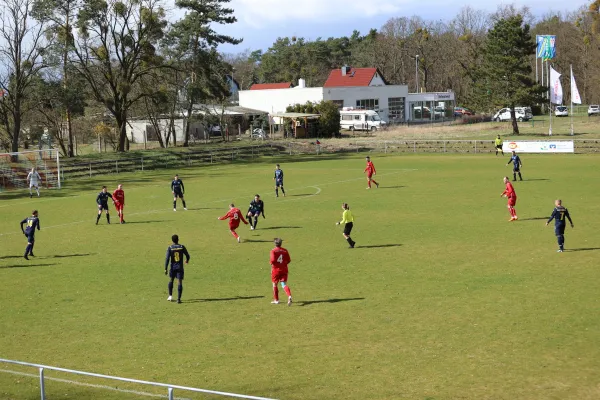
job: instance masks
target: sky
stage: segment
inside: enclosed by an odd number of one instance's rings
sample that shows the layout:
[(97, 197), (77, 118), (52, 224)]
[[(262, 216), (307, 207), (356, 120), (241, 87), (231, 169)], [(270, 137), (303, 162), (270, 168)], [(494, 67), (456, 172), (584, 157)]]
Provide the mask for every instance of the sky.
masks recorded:
[(258, 49), (267, 50), (278, 37), (295, 36), (313, 40), (320, 37), (324, 39), (330, 37), (349, 36), (355, 29), (365, 34), (372, 28), (378, 29), (391, 17), (409, 17), (417, 15), (427, 20), (438, 20), (449, 21), (465, 6), (492, 12), (501, 4), (514, 4), (519, 7), (528, 6), (535, 16), (542, 16), (551, 11), (570, 12), (590, 3), (590, 0), (518, 0), (514, 1), (488, 0), (472, 1), (458, 0), (370, 0), (286, 0), (231, 0), (228, 6), (234, 9), (238, 22), (229, 26), (216, 26), (218, 32), (245, 39), (239, 46), (222, 46), (221, 50), (228, 53), (237, 53), (247, 49)]

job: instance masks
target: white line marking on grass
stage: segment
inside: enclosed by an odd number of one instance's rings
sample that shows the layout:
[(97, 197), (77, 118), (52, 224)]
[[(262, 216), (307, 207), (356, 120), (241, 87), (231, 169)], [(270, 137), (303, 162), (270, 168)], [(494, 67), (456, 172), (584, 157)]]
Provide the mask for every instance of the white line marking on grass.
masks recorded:
[[(123, 393), (128, 393), (137, 395), (142, 396), (160, 398), (168, 398), (168, 395), (163, 395), (133, 390), (121, 389), (115, 387), (103, 385), (93, 384), (70, 380), (45, 376), (43, 380), (46, 380), (75, 385), (99, 389), (111, 390)], [(30, 377), (35, 378), (39, 378), (39, 374), (34, 374), (4, 369), (0, 369), (0, 373), (1, 372), (17, 375)], [(178, 397), (175, 397), (175, 399), (182, 400), (190, 400), (190, 399)]]
[[(302, 200), (319, 195), (322, 191), (321, 186), (333, 185), (335, 184), (351, 182), (366, 179), (363, 177), (359, 178), (355, 178), (337, 181), (323, 183), (290, 189), (287, 191), (295, 191), (310, 188), (317, 189), (317, 193), (308, 195), (295, 199), (289, 199), (283, 200), (281, 202)], [(158, 213), (168, 213), (169, 208), (161, 209), (149, 210), (142, 212), (132, 213), (128, 213), (129, 216), (138, 215), (142, 215)], [(47, 226), (43, 229), (48, 229), (74, 225), (84, 223), (91, 220), (82, 220), (63, 224)], [(225, 199), (203, 202), (201, 204), (210, 204), (228, 202), (232, 200), (238, 199), (243, 195), (237, 195), (229, 199)], [(396, 175), (403, 172), (417, 171), (417, 169), (405, 169), (395, 172), (379, 175), (380, 177), (392, 175)], [(0, 233), (0, 236), (5, 236), (19, 234), (17, 230), (16, 232), (12, 232)]]

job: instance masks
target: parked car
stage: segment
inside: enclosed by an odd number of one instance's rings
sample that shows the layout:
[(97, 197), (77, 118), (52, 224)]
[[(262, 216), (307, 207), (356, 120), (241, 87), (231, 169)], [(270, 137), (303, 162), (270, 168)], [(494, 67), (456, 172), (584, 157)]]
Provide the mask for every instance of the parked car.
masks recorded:
[(568, 115), (568, 108), (565, 106), (557, 106), (555, 109), (554, 113), (556, 117), (567, 117)]
[[(528, 121), (533, 117), (529, 107), (515, 107), (515, 114), (516, 118), (519, 122)], [(503, 108), (497, 112), (493, 117), (493, 121), (499, 122), (510, 121), (511, 119), (511, 108)]]
[(600, 105), (589, 105), (588, 112), (588, 116), (596, 115), (600, 115)]
[(466, 108), (462, 107), (455, 107), (454, 110), (454, 116), (457, 117), (461, 117), (467, 115), (474, 115), (476, 114), (472, 111)]

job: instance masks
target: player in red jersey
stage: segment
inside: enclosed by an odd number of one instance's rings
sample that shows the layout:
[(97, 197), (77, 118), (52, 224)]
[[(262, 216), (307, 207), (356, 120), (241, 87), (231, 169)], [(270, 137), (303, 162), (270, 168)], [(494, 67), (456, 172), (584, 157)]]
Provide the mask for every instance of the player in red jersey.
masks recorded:
[(292, 305), (292, 297), (290, 288), (287, 286), (288, 272), (288, 265), (291, 261), (289, 253), (286, 249), (282, 247), (282, 239), (276, 237), (274, 240), (275, 247), (270, 251), (271, 276), (273, 287), (273, 292), (274, 300), (270, 303), (275, 304), (279, 304), (279, 293), (277, 285), (280, 283), (283, 289), (288, 296), (288, 306)]
[(366, 167), (364, 171), (365, 172), (367, 173), (367, 177), (368, 185), (367, 189), (371, 189), (371, 181), (375, 184), (378, 189), (379, 185), (373, 178), (372, 179), (373, 175), (376, 175), (376, 170), (373, 163), (371, 161), (369, 156), (366, 157), (366, 163), (367, 161)]
[(117, 212), (120, 219), (120, 223), (123, 224), (125, 223), (123, 210), (125, 202), (125, 196), (124, 192), (122, 188), (122, 184), (119, 184), (117, 189), (113, 192), (113, 198), (115, 207)]
[(242, 213), (239, 209), (235, 207), (233, 203), (229, 205), (230, 211), (224, 216), (218, 218), (218, 220), (222, 220), (229, 219), (229, 227), (232, 234), (237, 240), (239, 244), (242, 240), (235, 231), (239, 226), (240, 220), (247, 225), (248, 223), (244, 218)]
[(508, 197), (508, 207), (511, 218), (509, 221), (510, 222), (518, 220), (518, 215), (517, 217), (516, 211), (514, 207), (516, 205), (517, 197), (515, 190), (508, 177), (504, 177), (503, 180), (506, 186), (505, 191), (501, 195), (501, 197)]

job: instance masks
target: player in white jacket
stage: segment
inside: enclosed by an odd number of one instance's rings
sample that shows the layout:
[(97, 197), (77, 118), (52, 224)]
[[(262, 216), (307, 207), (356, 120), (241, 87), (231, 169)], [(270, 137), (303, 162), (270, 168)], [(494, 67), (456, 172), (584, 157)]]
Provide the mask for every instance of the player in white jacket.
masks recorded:
[(27, 177), (27, 181), (29, 185), (30, 198), (32, 198), (32, 189), (34, 186), (38, 197), (40, 197), (39, 186), (41, 183), (42, 179), (38, 172), (37, 172), (35, 167), (33, 167), (29, 173)]

